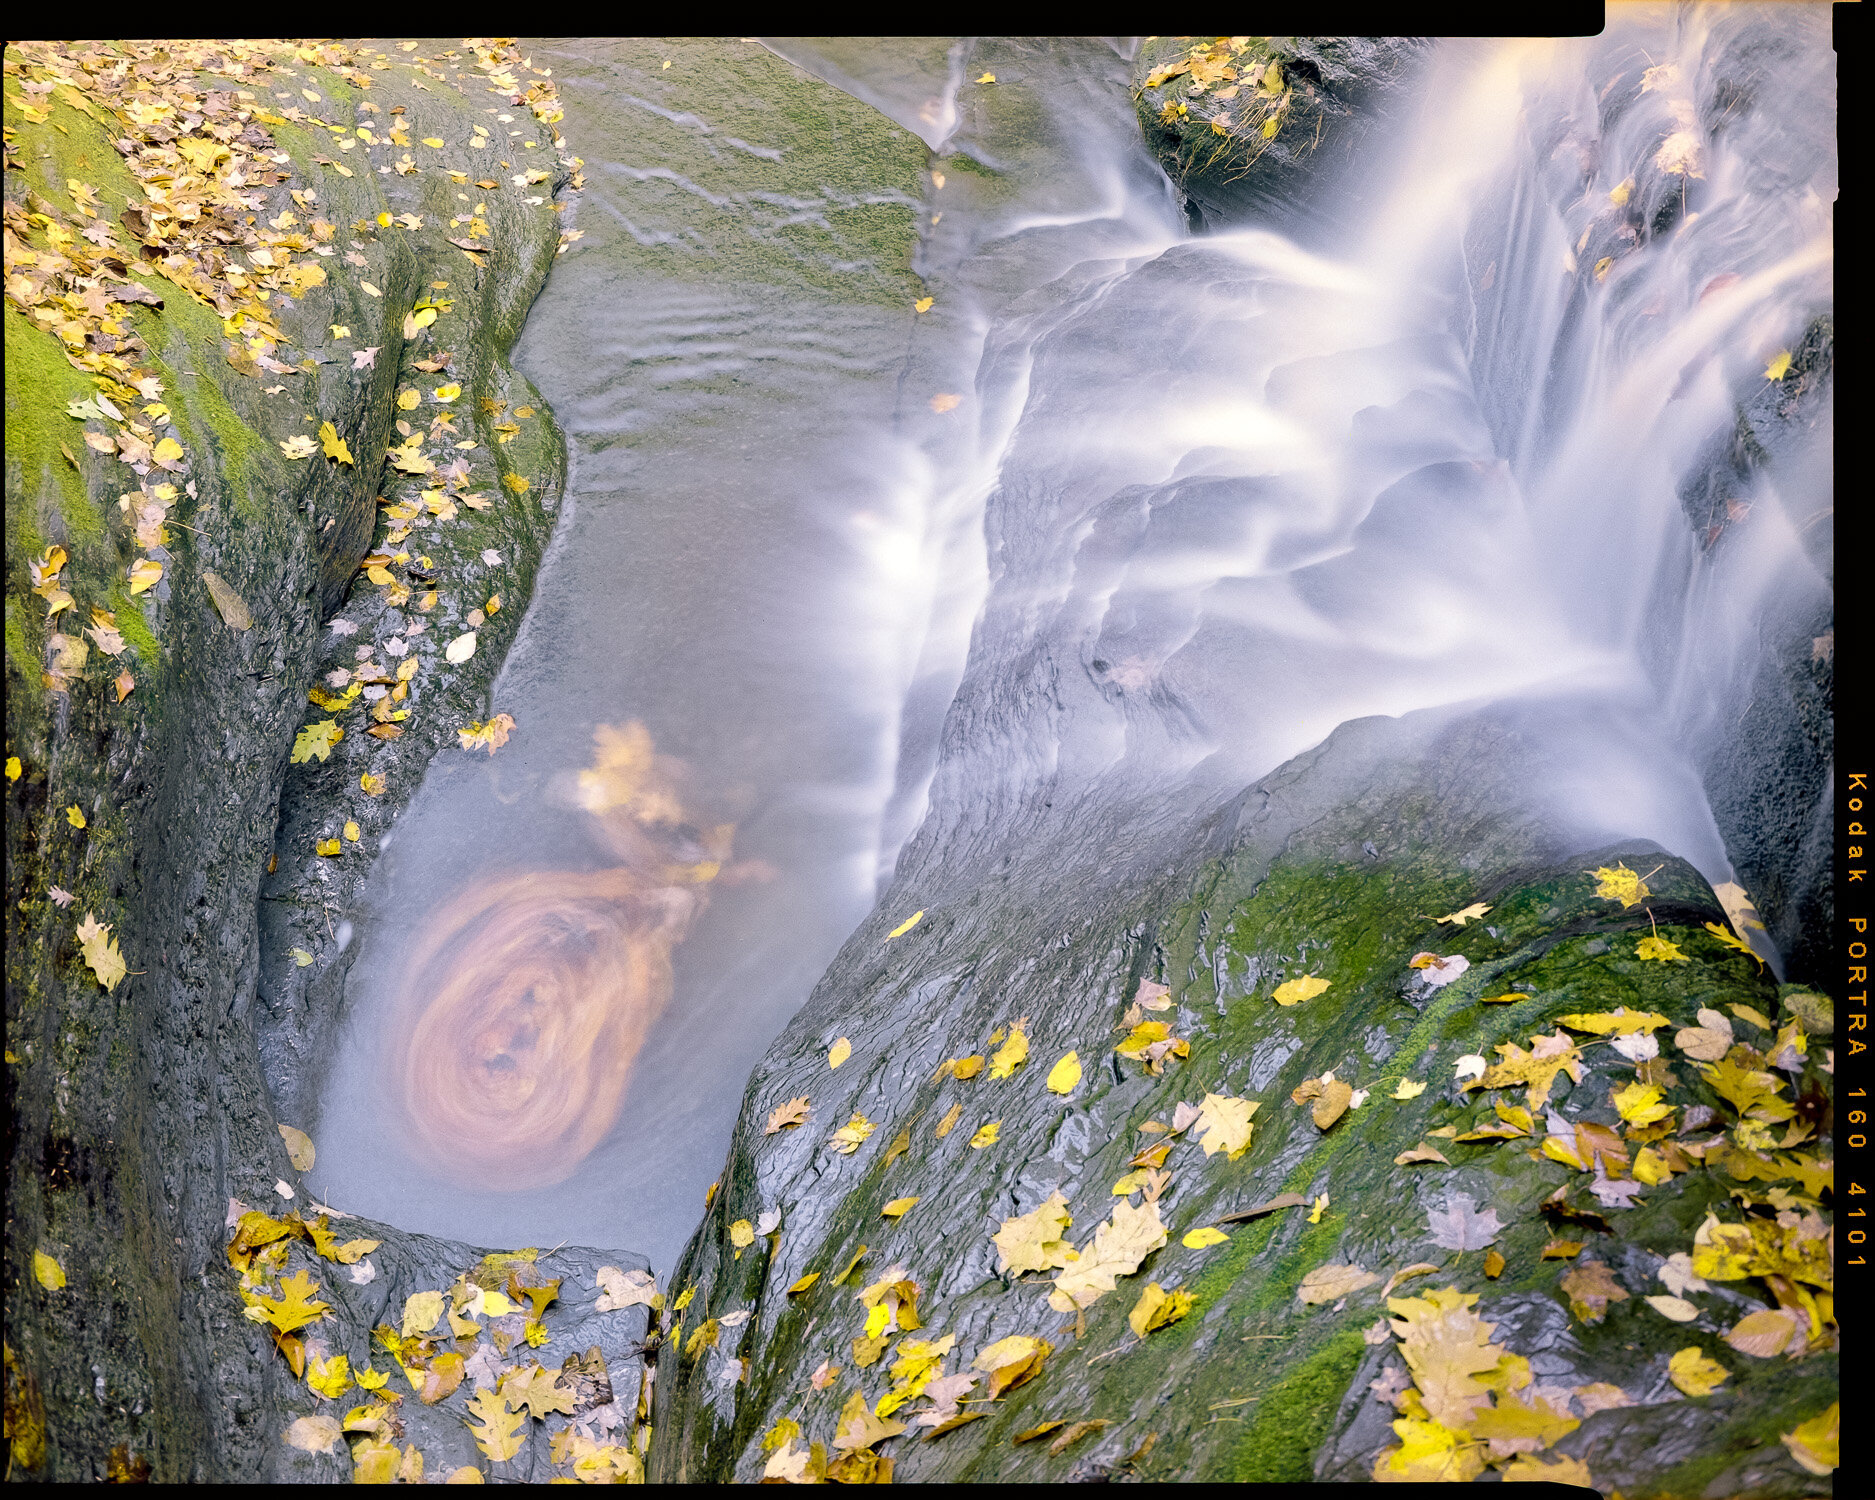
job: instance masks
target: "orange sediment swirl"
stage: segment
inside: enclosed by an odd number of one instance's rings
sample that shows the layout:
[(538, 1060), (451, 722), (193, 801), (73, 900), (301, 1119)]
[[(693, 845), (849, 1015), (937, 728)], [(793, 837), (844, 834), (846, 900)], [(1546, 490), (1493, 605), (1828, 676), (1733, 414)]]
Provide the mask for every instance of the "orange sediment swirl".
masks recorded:
[(671, 993), (670, 953), (705, 900), (702, 889), (653, 881), (627, 867), (591, 872), (547, 871), (490, 879), (470, 888), (433, 916), (411, 956), (400, 1010), (407, 1018), (405, 1043), (391, 1054), (403, 1058), (403, 1093), (414, 1140), (442, 1169), (496, 1189), (549, 1184), (566, 1178), (615, 1122), (632, 1064)]

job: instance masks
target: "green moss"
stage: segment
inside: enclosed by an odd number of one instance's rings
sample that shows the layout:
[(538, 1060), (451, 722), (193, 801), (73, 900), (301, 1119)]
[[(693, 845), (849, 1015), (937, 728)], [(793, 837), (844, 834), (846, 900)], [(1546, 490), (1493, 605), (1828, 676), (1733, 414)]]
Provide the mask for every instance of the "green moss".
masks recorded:
[(1629, 1492), (1635, 1500), (1704, 1495), (1719, 1478), (1739, 1463), (1779, 1448), (1781, 1435), (1822, 1412), (1840, 1393), (1838, 1357), (1829, 1355), (1819, 1356), (1772, 1387), (1748, 1388), (1731, 1398), (1740, 1402), (1731, 1421), (1711, 1435), (1703, 1453), (1667, 1470), (1654, 1480)]
[(1259, 1401), (1255, 1418), (1230, 1456), (1231, 1478), (1239, 1483), (1307, 1483), (1313, 1478), (1313, 1456), (1364, 1354), (1362, 1335), (1353, 1330), (1334, 1336)]
[(105, 530), (102, 516), (88, 494), (83, 477), (60, 452), (61, 442), (83, 452), (82, 426), (65, 414), (65, 404), (93, 396), (98, 388), (92, 378), (68, 364), (59, 341), (9, 305), (5, 322), (7, 495), (7, 541), (10, 560), (39, 552), (48, 541), (34, 506), (13, 502), (35, 494), (55, 496), (67, 535), (60, 540), (102, 538)]

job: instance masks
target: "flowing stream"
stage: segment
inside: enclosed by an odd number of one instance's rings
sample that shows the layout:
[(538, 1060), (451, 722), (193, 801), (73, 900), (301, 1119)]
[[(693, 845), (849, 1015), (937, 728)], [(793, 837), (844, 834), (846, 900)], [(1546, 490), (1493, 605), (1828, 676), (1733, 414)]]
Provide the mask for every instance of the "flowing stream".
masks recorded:
[[(899, 866), (998, 858), (1016, 839), (1121, 881), (1162, 838), (1354, 717), (1509, 701), (1554, 753), (1541, 796), (1583, 844), (1650, 837), (1723, 882), (1734, 872), (1701, 779), (1748, 704), (1768, 633), (1829, 610), (1828, 417), (1792, 437), (1771, 463), (1725, 467), (1740, 410), (1831, 304), (1835, 65), (1822, 6), (1612, 12), (1608, 33), (1586, 41), (1445, 41), (1430, 48), (1369, 150), (1330, 180), (1307, 224), (1262, 223), (1196, 237), (1134, 121), (1121, 43), (772, 41), (760, 67), (798, 87), (782, 58), (842, 90), (841, 110), (800, 127), (727, 91), (713, 117), (669, 92), (671, 69), (706, 65), (705, 51), (605, 42), (547, 45), (590, 184), (573, 212), (587, 237), (558, 264), (519, 350), (574, 448), (568, 500), (523, 631), (494, 695), (521, 727), (498, 756), (439, 758), (380, 861), (349, 987), (349, 1027), (323, 1105), (316, 1187), (335, 1206), (478, 1242), (626, 1245), (669, 1267), (721, 1162), (749, 1070)], [(668, 948), (669, 990), (592, 1148), (497, 1183), (473, 1149), (425, 1157), (385, 1123), (414, 934), (475, 880), (617, 864), (594, 814), (606, 763), (594, 733), (642, 724), (682, 817), (647, 814), (639, 783), (613, 798), (656, 838), (710, 866)], [(924, 143), (922, 170), (828, 163), (869, 106)], [(912, 213), (922, 290), (876, 255), (878, 223)], [(733, 823), (733, 851), (703, 862), (697, 841)]]

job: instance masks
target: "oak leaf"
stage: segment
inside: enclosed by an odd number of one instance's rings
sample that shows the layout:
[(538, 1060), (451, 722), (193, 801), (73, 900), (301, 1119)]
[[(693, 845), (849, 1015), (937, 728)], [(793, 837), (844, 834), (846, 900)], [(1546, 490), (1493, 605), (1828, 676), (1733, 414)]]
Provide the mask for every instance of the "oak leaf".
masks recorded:
[(1207, 1093), (1200, 1106), (1199, 1124), (1201, 1131), (1199, 1142), (1207, 1157), (1223, 1151), (1229, 1160), (1237, 1160), (1247, 1152), (1251, 1143), (1253, 1130), (1252, 1117), (1259, 1107), (1259, 1102)]
[(799, 1096), (778, 1106), (769, 1114), (765, 1129), (765, 1135), (773, 1135), (785, 1129), (796, 1127), (806, 1123), (810, 1116), (810, 1103), (807, 1096)]
[(470, 1431), (482, 1453), (492, 1461), (500, 1462), (513, 1458), (524, 1444), (525, 1436), (522, 1430), (525, 1418), (520, 1411), (510, 1411), (506, 1399), (495, 1390), (478, 1390), (468, 1403)]
[(1051, 1307), (1064, 1312), (1086, 1307), (1115, 1287), (1118, 1275), (1131, 1275), (1148, 1255), (1164, 1245), (1169, 1237), (1156, 1200), (1136, 1209), (1128, 1201), (1116, 1204), (1112, 1218), (1102, 1223), (1068, 1270), (1056, 1278), (1049, 1300)]

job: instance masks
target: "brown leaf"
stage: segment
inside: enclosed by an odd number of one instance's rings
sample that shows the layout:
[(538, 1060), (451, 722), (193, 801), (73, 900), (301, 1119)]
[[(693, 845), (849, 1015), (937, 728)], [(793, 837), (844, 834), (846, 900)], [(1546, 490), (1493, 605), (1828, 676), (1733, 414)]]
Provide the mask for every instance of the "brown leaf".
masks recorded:
[(1422, 1275), (1435, 1273), (1441, 1268), (1436, 1263), (1419, 1262), (1392, 1273), (1383, 1287), (1382, 1298), (1390, 1297), (1397, 1286), (1409, 1279)]
[(1311, 1199), (1299, 1193), (1285, 1193), (1246, 1209), (1220, 1218), (1212, 1222), (1219, 1225), (1243, 1222), (1283, 1209), (1310, 1206)]
[(1450, 1165), (1448, 1159), (1439, 1151), (1428, 1143), (1423, 1143), (1397, 1155), (1394, 1159), (1395, 1166), (1421, 1162), (1437, 1162)]
[(804, 1124), (810, 1118), (810, 1105), (807, 1096), (800, 1096), (784, 1103), (771, 1112), (766, 1122), (765, 1135), (773, 1135), (783, 1130)]
[(1323, 1086), (1321, 1096), (1314, 1101), (1311, 1110), (1313, 1121), (1319, 1129), (1325, 1132), (1346, 1113), (1354, 1092), (1351, 1085), (1341, 1079), (1333, 1079)]

